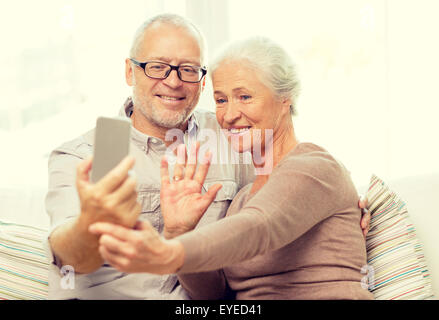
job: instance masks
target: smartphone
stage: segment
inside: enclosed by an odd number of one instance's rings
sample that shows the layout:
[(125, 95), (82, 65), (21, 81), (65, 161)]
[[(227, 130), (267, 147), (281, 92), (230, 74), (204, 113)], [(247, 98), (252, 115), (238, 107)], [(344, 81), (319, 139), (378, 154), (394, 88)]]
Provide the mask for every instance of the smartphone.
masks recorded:
[(121, 160), (129, 154), (130, 139), (131, 131), (131, 119), (124, 117), (117, 117), (113, 118), (105, 117), (98, 117), (96, 124), (92, 167), (91, 172), (91, 182), (96, 183), (110, 171), (119, 164)]

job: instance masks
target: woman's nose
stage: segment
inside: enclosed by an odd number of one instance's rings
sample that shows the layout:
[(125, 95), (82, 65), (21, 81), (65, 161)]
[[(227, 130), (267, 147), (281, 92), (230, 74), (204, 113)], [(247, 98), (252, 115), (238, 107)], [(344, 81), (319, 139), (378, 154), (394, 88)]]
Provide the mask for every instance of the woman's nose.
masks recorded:
[(235, 103), (231, 102), (229, 102), (227, 108), (226, 106), (226, 111), (224, 116), (224, 120), (229, 123), (232, 123), (241, 117), (241, 113)]

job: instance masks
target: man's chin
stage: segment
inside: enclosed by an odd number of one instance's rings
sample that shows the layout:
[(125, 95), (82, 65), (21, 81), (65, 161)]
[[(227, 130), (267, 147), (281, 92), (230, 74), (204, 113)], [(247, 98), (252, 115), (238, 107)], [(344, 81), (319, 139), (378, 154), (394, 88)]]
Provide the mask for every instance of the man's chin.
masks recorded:
[(175, 114), (175, 110), (174, 112), (165, 112), (155, 113), (152, 115), (152, 119), (155, 124), (161, 127), (171, 129), (176, 128), (180, 128), (185, 122), (189, 116), (186, 112), (182, 112), (177, 114)]
[(140, 100), (137, 106), (138, 109), (148, 121), (156, 126), (169, 129), (178, 128), (182, 127), (185, 123), (189, 117), (193, 109), (188, 106), (186, 108), (178, 110), (171, 110), (158, 105), (149, 104)]

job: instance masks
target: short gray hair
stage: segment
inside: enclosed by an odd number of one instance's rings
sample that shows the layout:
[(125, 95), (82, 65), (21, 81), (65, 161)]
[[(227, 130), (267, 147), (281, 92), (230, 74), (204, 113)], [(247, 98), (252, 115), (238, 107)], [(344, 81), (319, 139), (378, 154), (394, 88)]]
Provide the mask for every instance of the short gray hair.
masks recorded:
[(201, 62), (203, 66), (206, 64), (207, 54), (206, 42), (203, 34), (199, 28), (192, 22), (188, 19), (184, 17), (174, 14), (160, 14), (150, 18), (143, 22), (137, 30), (134, 36), (131, 47), (129, 53), (130, 57), (133, 58), (137, 55), (139, 47), (143, 38), (145, 31), (151, 26), (157, 23), (161, 23), (175, 26), (184, 28), (196, 38), (198, 42), (200, 49)]
[(300, 82), (298, 78), (296, 67), (288, 53), (279, 45), (273, 41), (265, 37), (252, 37), (247, 39), (234, 42), (226, 46), (214, 59), (209, 69), (211, 70), (211, 77), (220, 64), (226, 61), (242, 61), (246, 62), (252, 67), (257, 69), (260, 73), (260, 79), (265, 85), (271, 89), (274, 95), (278, 98), (284, 98), (293, 100), (290, 109), (291, 115), (296, 115), (296, 104), (300, 91)]

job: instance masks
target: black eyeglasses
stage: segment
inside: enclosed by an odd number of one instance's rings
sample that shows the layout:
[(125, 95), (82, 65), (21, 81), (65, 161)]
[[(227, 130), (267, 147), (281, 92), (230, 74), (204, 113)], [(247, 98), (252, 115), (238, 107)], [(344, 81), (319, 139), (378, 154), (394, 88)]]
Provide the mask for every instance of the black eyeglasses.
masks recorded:
[(133, 63), (143, 69), (146, 76), (155, 79), (165, 79), (168, 77), (172, 70), (176, 70), (178, 76), (180, 80), (185, 82), (194, 83), (200, 82), (207, 72), (205, 68), (197, 66), (187, 65), (182, 65), (176, 66), (161, 62), (154, 61), (140, 62), (134, 59), (130, 58)]

